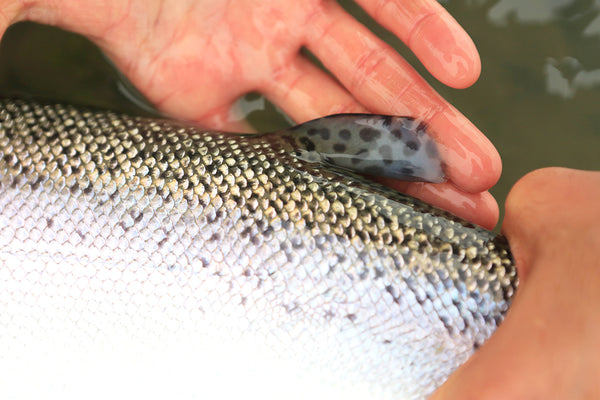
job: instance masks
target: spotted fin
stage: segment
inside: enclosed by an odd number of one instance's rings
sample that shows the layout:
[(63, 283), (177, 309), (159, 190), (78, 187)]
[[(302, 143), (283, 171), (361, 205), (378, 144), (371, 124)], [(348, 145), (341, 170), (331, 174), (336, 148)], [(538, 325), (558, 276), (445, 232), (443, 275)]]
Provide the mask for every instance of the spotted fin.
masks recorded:
[(295, 155), (304, 161), (317, 162), (355, 172), (398, 179), (408, 181), (422, 181), (438, 183), (445, 181), (444, 166), (438, 150), (438, 145), (428, 132), (425, 123), (410, 117), (399, 117), (365, 114), (338, 114), (310, 121), (287, 130), (280, 133), (288, 142), (292, 142), (295, 149)]

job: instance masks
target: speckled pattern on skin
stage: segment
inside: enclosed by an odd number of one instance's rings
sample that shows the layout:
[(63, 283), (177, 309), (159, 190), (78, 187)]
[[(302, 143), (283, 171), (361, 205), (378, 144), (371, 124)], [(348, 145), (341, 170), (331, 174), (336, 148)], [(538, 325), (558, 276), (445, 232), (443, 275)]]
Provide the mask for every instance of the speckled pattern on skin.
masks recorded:
[(321, 163), (328, 166), (333, 166), (359, 173), (394, 178), (407, 181), (423, 181), (436, 183), (445, 182), (444, 164), (436, 143), (429, 133), (424, 123), (410, 117), (399, 117), (365, 114), (338, 114), (310, 121), (278, 134), (287, 139), (296, 147), (295, 155), (305, 161)]
[[(481, 345), (495, 330), (508, 308), (516, 286), (516, 271), (505, 239), (427, 204), (356, 175), (346, 175), (294, 157), (292, 144), (276, 135), (242, 135), (209, 131), (167, 120), (146, 119), (78, 107), (5, 99), (0, 100), (0, 370), (0, 392), (4, 397), (65, 398), (64, 390), (81, 398), (115, 398), (112, 381), (124, 380), (128, 389), (164, 389), (165, 397), (423, 400)], [(332, 147), (356, 133), (364, 142), (381, 140), (384, 133), (372, 126), (395, 126), (381, 117), (357, 117), (374, 120), (358, 128), (331, 129), (340, 121), (326, 119), (316, 123), (321, 129), (304, 139), (338, 137)], [(408, 151), (415, 151), (410, 134), (400, 129)], [(391, 152), (382, 141), (377, 151)], [(81, 385), (81, 392), (71, 391), (73, 385)], [(243, 393), (228, 396), (233, 388)]]

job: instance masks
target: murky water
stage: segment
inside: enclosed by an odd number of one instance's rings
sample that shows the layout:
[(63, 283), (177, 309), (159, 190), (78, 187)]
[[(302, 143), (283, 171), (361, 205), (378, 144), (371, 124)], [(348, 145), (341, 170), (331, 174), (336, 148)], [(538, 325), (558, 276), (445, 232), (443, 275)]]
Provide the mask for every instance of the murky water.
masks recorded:
[[(600, 169), (600, 0), (451, 0), (441, 1), (472, 36), (481, 54), (483, 69), (481, 78), (473, 87), (465, 90), (454, 90), (435, 82), (404, 46), (376, 24), (349, 0), (339, 2), (401, 52), (443, 96), (470, 118), (497, 146), (503, 159), (504, 169), (500, 182), (492, 191), (502, 206), (509, 189), (517, 179), (533, 169), (549, 166), (561, 166), (585, 169)], [(54, 29), (27, 24), (21, 24), (11, 28), (3, 41), (0, 52), (0, 93), (24, 92), (46, 97), (120, 109), (131, 112), (142, 112), (124, 96), (118, 76), (99, 52), (84, 39)], [(257, 128), (266, 130), (285, 126), (286, 119), (259, 96), (251, 93), (240, 102)]]

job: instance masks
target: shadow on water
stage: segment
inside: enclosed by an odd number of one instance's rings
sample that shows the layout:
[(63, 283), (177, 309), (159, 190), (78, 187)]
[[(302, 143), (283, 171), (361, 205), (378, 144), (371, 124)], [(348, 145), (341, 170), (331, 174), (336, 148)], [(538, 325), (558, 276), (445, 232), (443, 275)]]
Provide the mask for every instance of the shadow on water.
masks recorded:
[[(517, 179), (533, 169), (549, 166), (561, 166), (585, 169), (600, 169), (600, 13), (600, 0), (449, 0), (441, 2), (472, 36), (480, 52), (483, 66), (482, 76), (474, 86), (465, 90), (450, 89), (435, 81), (424, 69), (406, 47), (388, 32), (378, 26), (351, 1), (341, 0), (341, 4), (400, 52), (440, 93), (473, 121), (497, 146), (503, 159), (504, 169), (500, 182), (491, 190), (502, 207), (508, 191)], [(21, 23), (10, 28), (2, 42), (0, 53), (0, 94), (28, 93), (36, 96), (104, 107), (140, 114), (149, 114), (147, 105), (132, 102), (123, 82), (103, 55), (85, 39), (59, 30), (28, 23)], [(288, 125), (289, 120), (258, 94), (248, 94), (238, 103), (258, 130), (272, 130)]]

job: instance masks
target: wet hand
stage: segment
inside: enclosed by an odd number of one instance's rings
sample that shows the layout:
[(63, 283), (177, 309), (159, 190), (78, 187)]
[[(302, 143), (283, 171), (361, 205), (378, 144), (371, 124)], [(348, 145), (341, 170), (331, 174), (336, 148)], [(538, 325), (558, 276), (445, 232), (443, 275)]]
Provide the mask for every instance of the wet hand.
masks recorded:
[[(261, 92), (298, 122), (333, 113), (346, 112), (366, 112), (413, 116), (424, 119), (442, 144), (449, 182), (441, 185), (390, 182), (393, 186), (490, 228), (496, 223), (498, 212), (494, 199), (485, 191), (494, 184), (500, 175), (501, 165), (498, 154), (488, 140), (461, 114), (444, 100), (393, 50), (352, 17), (335, 1), (313, 0), (258, 1), (254, 0), (182, 0), (178, 1), (150, 0), (109, 1), (99, 0), (67, 0), (59, 2), (40, 0), (26, 3), (16, 0), (4, 7), (6, 25), (15, 20), (27, 19), (54, 25), (86, 35), (101, 47), (134, 84), (159, 108), (175, 117), (199, 122), (211, 128), (238, 129), (240, 124), (232, 120), (232, 106), (238, 97), (252, 91)], [(471, 40), (452, 17), (435, 0), (358, 0), (359, 4), (382, 25), (394, 33), (409, 46), (436, 78), (450, 86), (467, 87), (476, 80), (480, 71), (479, 56)], [(322, 71), (299, 52), (303, 46), (313, 53), (333, 75)]]
[(597, 344), (600, 333), (600, 216), (600, 172), (589, 172), (552, 168), (533, 172), (517, 183), (507, 199), (505, 219), (503, 229), (508, 238), (519, 270), (520, 284), (515, 300), (504, 322), (488, 342), (462, 367), (458, 370), (431, 400), (473, 399), (484, 400), (518, 399), (523, 400), (543, 399), (547, 400), (560, 399), (578, 400), (600, 398), (600, 351)]

